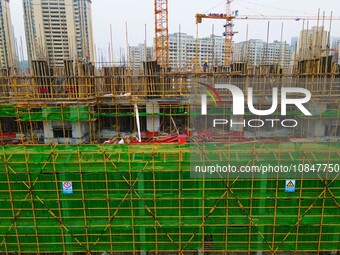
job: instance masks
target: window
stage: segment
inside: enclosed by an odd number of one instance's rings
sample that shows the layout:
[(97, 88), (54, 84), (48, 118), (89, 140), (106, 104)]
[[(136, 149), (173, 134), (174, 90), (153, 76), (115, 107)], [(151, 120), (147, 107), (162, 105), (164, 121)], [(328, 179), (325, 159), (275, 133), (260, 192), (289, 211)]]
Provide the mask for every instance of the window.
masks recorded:
[(72, 128), (68, 127), (63, 128), (61, 127), (54, 127), (53, 130), (53, 134), (54, 138), (71, 138), (72, 136)]

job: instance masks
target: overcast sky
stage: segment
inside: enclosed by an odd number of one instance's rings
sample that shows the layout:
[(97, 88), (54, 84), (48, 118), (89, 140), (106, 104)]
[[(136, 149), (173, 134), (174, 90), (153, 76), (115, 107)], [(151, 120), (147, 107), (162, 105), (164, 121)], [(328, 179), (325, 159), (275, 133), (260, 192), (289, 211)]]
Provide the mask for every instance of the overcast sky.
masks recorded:
[[(113, 45), (115, 49), (126, 46), (126, 24), (127, 22), (128, 39), (129, 45), (136, 45), (139, 43), (144, 43), (145, 33), (145, 24), (147, 33), (147, 44), (151, 46), (154, 35), (154, 0), (92, 0), (92, 13), (94, 36), (94, 40), (97, 48), (103, 48), (107, 49), (110, 38), (110, 24), (112, 24), (113, 40)], [(264, 15), (317, 16), (318, 7), (328, 15), (333, 11), (333, 16), (340, 16), (340, 7), (339, 0), (234, 0), (232, 4), (232, 10), (238, 10), (240, 15)], [(169, 33), (174, 33), (179, 31), (179, 25), (182, 32), (196, 36), (195, 13), (208, 13), (212, 12), (216, 13), (225, 12), (225, 0), (168, 0), (169, 4)], [(240, 32), (233, 37), (235, 42), (246, 40), (246, 28), (248, 23), (249, 29), (248, 37), (254, 39), (266, 39), (267, 21), (249, 21), (235, 20), (235, 25), (234, 30)], [(24, 30), (22, 0), (11, 0), (11, 13), (15, 36), (19, 40), (20, 36), (25, 42)], [(215, 35), (222, 35), (223, 29), (223, 20), (205, 20), (199, 26), (199, 37), (209, 36), (212, 32), (212, 27), (214, 24), (214, 31)], [(283, 39), (290, 43), (291, 37), (299, 35), (299, 32), (302, 28), (303, 21), (284, 21)], [(270, 21), (270, 41), (275, 40), (280, 40), (280, 33), (282, 21)], [(333, 21), (332, 28), (332, 36), (340, 36), (340, 20)], [(311, 22), (308, 26), (316, 25), (316, 22)], [(328, 31), (329, 22), (326, 22), (325, 26)]]

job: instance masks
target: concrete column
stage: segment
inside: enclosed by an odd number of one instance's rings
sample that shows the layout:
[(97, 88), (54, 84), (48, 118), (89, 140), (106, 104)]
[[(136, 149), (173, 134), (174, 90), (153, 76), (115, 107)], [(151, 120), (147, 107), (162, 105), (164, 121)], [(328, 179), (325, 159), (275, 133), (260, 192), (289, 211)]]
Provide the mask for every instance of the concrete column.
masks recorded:
[(79, 144), (86, 141), (86, 136), (87, 136), (89, 131), (88, 124), (84, 122), (79, 122), (81, 123), (75, 122), (73, 122), (72, 125), (72, 140), (74, 144)]
[(44, 139), (44, 143), (47, 144), (51, 143), (54, 137), (53, 132), (52, 126), (52, 122), (50, 121), (44, 121), (43, 124)]
[[(160, 116), (147, 116), (146, 121), (147, 119), (147, 131), (152, 132), (156, 132), (159, 130), (160, 126)], [(146, 106), (146, 113), (150, 113), (153, 114), (158, 113), (160, 112), (159, 105), (158, 103), (147, 103)]]

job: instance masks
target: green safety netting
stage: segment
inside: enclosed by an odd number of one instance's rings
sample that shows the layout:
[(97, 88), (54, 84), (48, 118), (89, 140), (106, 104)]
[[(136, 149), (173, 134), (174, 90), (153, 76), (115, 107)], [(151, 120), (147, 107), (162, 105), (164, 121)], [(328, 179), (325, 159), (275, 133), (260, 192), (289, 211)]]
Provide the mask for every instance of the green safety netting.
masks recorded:
[(47, 120), (52, 121), (61, 121), (63, 120), (72, 122), (85, 121), (91, 119), (92, 115), (89, 110), (88, 106), (73, 106), (75, 107), (56, 108), (46, 107), (39, 109), (19, 108), (18, 117), (25, 121), (43, 121)]
[(1, 105), (0, 103), (0, 117), (15, 117), (16, 115), (16, 109), (14, 105), (9, 104)]
[[(134, 117), (135, 115), (135, 113), (120, 113), (112, 112), (110, 113), (103, 113), (95, 114), (96, 117), (116, 117), (114, 116), (121, 117)], [(180, 116), (189, 115), (189, 113), (169, 113), (155, 113), (139, 112), (139, 116)]]
[[(125, 113), (112, 111), (112, 112), (91, 113), (87, 106), (76, 106), (60, 108), (51, 107), (33, 108), (26, 108), (16, 107), (15, 105), (7, 104), (5, 105), (0, 105), (0, 117), (18, 117), (25, 121), (38, 121), (51, 120), (60, 121), (62, 120), (74, 122), (79, 121), (85, 121), (95, 117), (110, 117), (114, 116), (121, 117), (131, 117), (135, 116), (135, 112)], [(139, 116), (178, 116), (189, 115), (193, 117), (197, 117), (201, 116), (201, 111), (196, 111), (186, 112), (182, 106), (177, 108), (172, 108), (171, 113), (155, 113), (139, 112)], [(340, 110), (326, 110), (320, 114), (311, 116), (309, 118), (321, 118), (325, 117), (340, 118)], [(207, 113), (208, 115), (221, 114), (232, 115), (232, 110), (217, 107), (208, 109)], [(305, 116), (298, 110), (294, 111), (288, 111), (287, 116)], [(270, 115), (281, 115), (277, 111)], [(254, 115), (250, 112), (245, 112), (245, 115)], [(17, 108), (19, 112), (16, 112)]]
[[(0, 251), (5, 252), (65, 252), (119, 252), (158, 251), (168, 253), (181, 251), (185, 252), (196, 252), (200, 250), (220, 252), (271, 252), (276, 249), (280, 252), (336, 251), (340, 249), (340, 179), (296, 179), (296, 192), (290, 193), (285, 192), (285, 179), (259, 179), (249, 178), (227, 179), (193, 179), (190, 175), (191, 145), (155, 145), (129, 145), (8, 146), (0, 147)], [(278, 163), (287, 164), (304, 159), (319, 162), (331, 158), (330, 163), (339, 163), (340, 144), (336, 143), (294, 143), (238, 144), (212, 145), (216, 152), (221, 150), (232, 155), (232, 161), (244, 163), (254, 158), (254, 151), (258, 150), (257, 160), (261, 163)], [(63, 182), (72, 182), (73, 194), (63, 194)], [(273, 152), (278, 149), (282, 150), (282, 155)], [(211, 154), (211, 160), (217, 160)]]
[(319, 117), (317, 118), (322, 117), (320, 118), (325, 117), (336, 118), (340, 118), (340, 110), (327, 110), (318, 115), (314, 115), (311, 117)]
[(84, 121), (92, 119), (95, 116), (90, 111), (89, 107), (85, 106), (56, 107), (45, 107), (37, 108), (17, 107), (14, 105), (9, 104), (5, 105), (0, 105), (0, 117), (17, 117), (25, 121), (47, 121), (45, 120), (54, 121), (61, 121), (63, 120), (73, 122)]

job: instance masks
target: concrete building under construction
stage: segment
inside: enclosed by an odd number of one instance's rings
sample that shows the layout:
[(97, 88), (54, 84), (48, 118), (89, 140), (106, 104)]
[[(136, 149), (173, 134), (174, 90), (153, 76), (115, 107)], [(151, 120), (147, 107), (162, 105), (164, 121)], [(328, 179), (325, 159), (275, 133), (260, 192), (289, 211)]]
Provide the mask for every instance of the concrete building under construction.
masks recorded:
[[(31, 75), (0, 76), (0, 254), (256, 254), (337, 254), (340, 250), (340, 88), (339, 64), (328, 54), (309, 59), (295, 59), (288, 68), (281, 63), (236, 61), (207, 68), (198, 62), (198, 53), (193, 69), (170, 69), (167, 64), (166, 47), (161, 43), (166, 37), (162, 26), (155, 26), (158, 33), (156, 48), (160, 61), (147, 61), (140, 67), (115, 63), (95, 63), (91, 61), (66, 57), (55, 67), (44, 59), (31, 59)], [(158, 20), (163, 20), (168, 6), (159, 0), (154, 10)], [(226, 33), (232, 34), (232, 18), (227, 14)], [(226, 41), (227, 58), (232, 54), (230, 35)], [(244, 96), (233, 102), (235, 90)], [(283, 99), (298, 100), (298, 105)], [(215, 169), (232, 169), (220, 173)], [(52, 4), (45, 10), (52, 10)]]
[[(144, 62), (143, 75), (136, 75), (127, 67), (107, 67), (97, 70), (88, 65), (77, 64), (78, 75), (66, 75), (69, 66), (65, 61), (65, 76), (54, 76), (2, 78), (0, 90), (1, 138), (0, 167), (1, 198), (0, 248), (5, 253), (55, 253), (78, 252), (92, 254), (97, 252), (143, 254), (213, 254), (261, 252), (269, 253), (306, 252), (334, 252), (340, 249), (339, 203), (340, 189), (338, 178), (340, 129), (339, 124), (340, 105), (339, 101), (340, 89), (338, 65), (333, 64), (328, 70), (319, 66), (320, 73), (305, 72), (288, 74), (262, 73), (266, 66), (255, 69), (260, 73), (223, 72), (217, 73), (197, 72), (183, 73), (165, 72), (153, 62)], [(286, 129), (276, 123), (274, 128), (242, 127), (233, 128), (228, 126), (217, 129), (208, 126), (213, 115), (230, 121), (232, 105), (231, 94), (225, 90), (218, 90), (223, 105), (215, 106), (213, 97), (208, 97), (207, 115), (202, 117), (200, 101), (196, 101), (196, 96), (206, 92), (215, 84), (233, 84), (245, 91), (252, 86), (256, 109), (269, 109), (271, 104), (272, 88), (301, 87), (311, 91), (313, 97), (307, 107), (313, 116), (306, 116), (292, 108), (288, 109), (286, 118), (299, 120), (298, 126)], [(292, 193), (285, 192), (285, 178), (273, 176), (267, 178), (245, 177), (241, 174), (235, 177), (191, 178), (192, 152), (204, 162), (227, 163), (237, 165), (303, 165), (325, 164), (335, 169), (328, 176), (314, 175), (309, 179), (302, 175), (295, 177), (296, 190)], [(247, 108), (238, 121), (257, 119)], [(281, 121), (282, 117), (276, 111), (273, 116)]]

